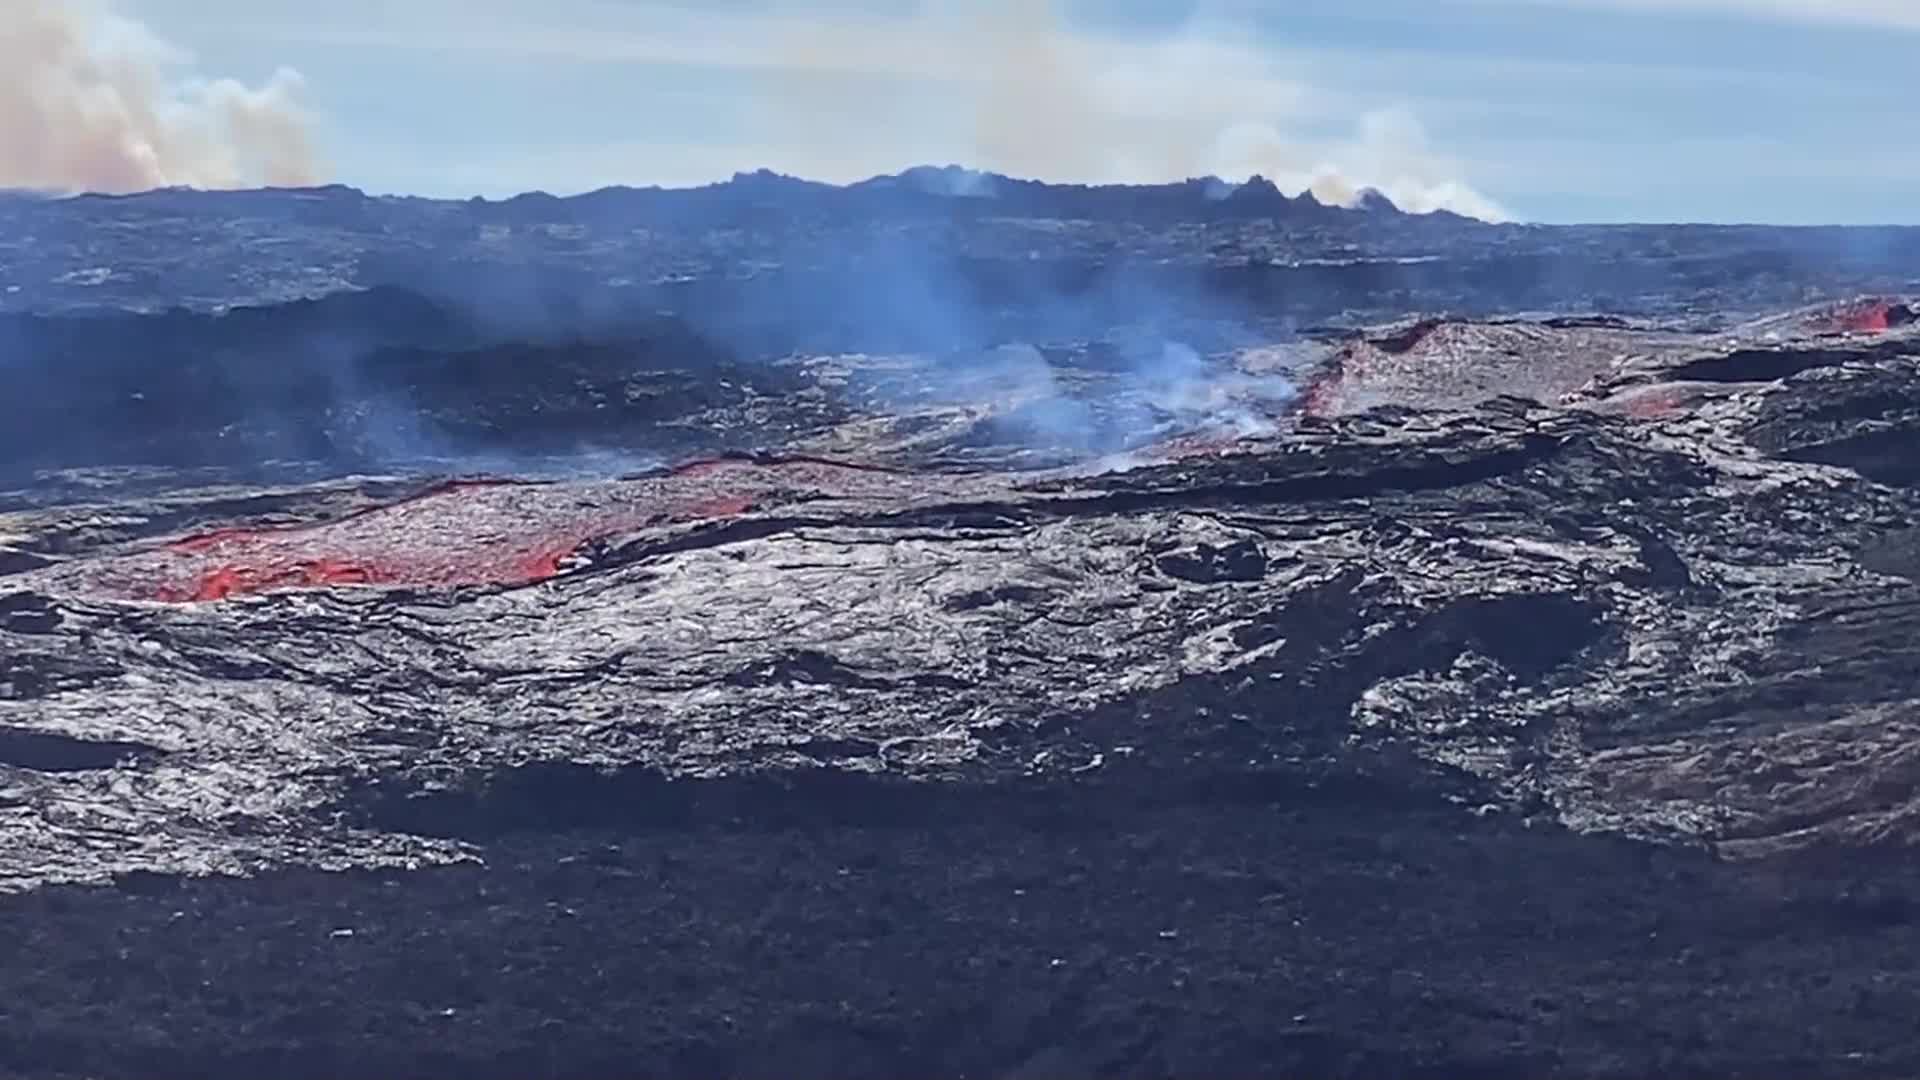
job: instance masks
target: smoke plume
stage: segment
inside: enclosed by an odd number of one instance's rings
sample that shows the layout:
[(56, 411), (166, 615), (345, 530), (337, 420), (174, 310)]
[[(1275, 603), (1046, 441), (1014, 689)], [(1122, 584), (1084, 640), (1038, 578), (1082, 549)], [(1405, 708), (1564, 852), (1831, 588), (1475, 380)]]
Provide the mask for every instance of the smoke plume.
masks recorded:
[(232, 79), (203, 79), (192, 74), (188, 57), (135, 24), (74, 0), (0, 0), (0, 186), (62, 192), (128, 192), (168, 186), (224, 188), (264, 184), (293, 186), (315, 182), (319, 174), (306, 117), (296, 101), (303, 82), (297, 72), (282, 68), (261, 86), (250, 87)]
[[(1237, 181), (1260, 173), (1291, 195), (1310, 190), (1324, 202), (1351, 206), (1373, 187), (1411, 211), (1447, 209), (1494, 221), (1507, 218), (1502, 208), (1464, 182), (1462, 165), (1435, 151), (1415, 118), (1403, 108), (1354, 113), (1348, 138), (1327, 138), (1322, 132), (1339, 117), (1340, 105), (1287, 73), (1231, 23), (1198, 21), (1157, 37), (1104, 35), (1068, 25), (1059, 0), (929, 0), (908, 17), (816, 18), (775, 43), (776, 58), (792, 72), (770, 92), (776, 132), (803, 130), (809, 140), (802, 172), (834, 179), (899, 168), (877, 160), (881, 150), (922, 155), (946, 152), (980, 168), (1058, 181), (1126, 183), (1163, 182), (1214, 173)], [(877, 101), (822, 73), (872, 71), (878, 51), (940, 85), (940, 93)]]

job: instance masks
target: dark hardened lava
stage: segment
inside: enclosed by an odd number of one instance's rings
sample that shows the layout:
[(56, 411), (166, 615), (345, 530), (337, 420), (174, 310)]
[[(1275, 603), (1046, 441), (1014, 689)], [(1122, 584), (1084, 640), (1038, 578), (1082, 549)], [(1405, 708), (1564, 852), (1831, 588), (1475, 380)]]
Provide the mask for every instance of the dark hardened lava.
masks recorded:
[(1907, 857), (1853, 859), (1788, 874), (1429, 807), (1338, 798), (1303, 807), (1285, 793), (1219, 792), (1180, 806), (1114, 790), (1046, 804), (984, 801), (936, 821), (826, 820), (811, 804), (741, 803), (741, 825), (569, 827), (506, 833), (487, 842), (485, 865), (401, 873), (280, 871), (253, 880), (137, 878), (112, 889), (54, 888), (0, 902), (0, 1013), (7, 1021), (0, 1075), (161, 1078), (398, 1076), (543, 1077), (1253, 1076), (1376, 1077), (1901, 1077), (1920, 1060), (1912, 1009), (1920, 994), (1920, 883)]
[[(748, 1076), (1906, 1077), (1920, 1071), (1919, 688), (1910, 649), (1920, 630), (1920, 491), (1888, 448), (1920, 435), (1920, 338), (1910, 329), (1703, 336), (1575, 323), (1432, 326), (1423, 334), (1355, 341), (1323, 408), (1277, 439), (1177, 442), (1120, 474), (915, 471), (765, 454), (599, 481), (412, 489), (341, 482), (243, 497), (226, 490), (23, 510), (0, 519), (8, 545), (51, 562), (0, 579), (0, 1075), (25, 1077)], [(175, 559), (389, 553), (397, 542), (436, 571), (402, 581), (132, 601), (100, 585)], [(600, 534), (550, 575), (440, 579), (445, 554), (578, 532)], [(1524, 387), (1492, 379), (1469, 401), (1416, 363), (1499, 370), (1530, 350), (1545, 359)]]

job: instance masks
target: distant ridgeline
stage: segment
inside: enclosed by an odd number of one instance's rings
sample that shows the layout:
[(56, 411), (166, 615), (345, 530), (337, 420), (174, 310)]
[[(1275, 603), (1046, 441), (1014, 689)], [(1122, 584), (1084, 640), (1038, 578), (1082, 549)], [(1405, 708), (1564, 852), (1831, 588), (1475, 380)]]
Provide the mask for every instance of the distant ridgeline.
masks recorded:
[[(566, 197), (535, 191), (502, 199), (438, 200), (408, 197), (372, 199), (350, 186), (215, 191), (173, 188), (128, 195), (80, 195), (75, 201), (138, 204), (144, 208), (177, 212), (273, 211), (309, 224), (338, 213), (335, 224), (350, 225), (358, 212), (378, 212), (376, 204), (457, 206), (489, 222), (592, 223), (597, 221), (676, 222), (764, 210), (803, 214), (872, 214), (971, 211), (1042, 218), (1192, 220), (1256, 217), (1340, 219), (1404, 214), (1383, 193), (1366, 188), (1352, 207), (1328, 206), (1307, 192), (1291, 198), (1261, 175), (1238, 184), (1210, 176), (1160, 184), (1058, 184), (948, 166), (915, 168), (846, 185), (806, 180), (762, 169), (709, 185), (681, 188), (613, 186)], [(1446, 210), (1415, 216), (1453, 222), (1474, 220)]]

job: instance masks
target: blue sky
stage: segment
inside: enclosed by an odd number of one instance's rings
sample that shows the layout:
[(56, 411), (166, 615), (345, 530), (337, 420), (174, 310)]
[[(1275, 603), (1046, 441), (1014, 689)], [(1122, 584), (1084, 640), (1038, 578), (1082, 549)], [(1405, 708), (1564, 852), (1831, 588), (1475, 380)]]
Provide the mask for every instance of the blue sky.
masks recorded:
[(923, 162), (958, 162), (1065, 179), (1152, 179), (1261, 170), (1292, 186), (1374, 183), (1405, 199), (1495, 206), (1520, 219), (1920, 223), (1920, 150), (1910, 137), (1920, 82), (1920, 0), (979, 0), (706, 0), (121, 0), (114, 7), (192, 54), (195, 71), (262, 83), (281, 65), (298, 68), (330, 175), (370, 190), (445, 195), (584, 190), (610, 183), (692, 183), (763, 165), (837, 181)]

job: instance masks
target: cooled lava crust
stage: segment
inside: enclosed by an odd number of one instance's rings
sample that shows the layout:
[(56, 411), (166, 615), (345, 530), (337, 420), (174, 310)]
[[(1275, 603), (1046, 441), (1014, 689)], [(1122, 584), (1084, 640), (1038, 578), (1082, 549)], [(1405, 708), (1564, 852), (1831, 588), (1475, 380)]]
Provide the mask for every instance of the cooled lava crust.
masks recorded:
[(42, 1077), (631, 1076), (1911, 1076), (1920, 1071), (1920, 686), (1910, 644), (1920, 635), (1920, 334), (1910, 325), (1834, 328), (1817, 312), (1701, 333), (1606, 322), (1436, 322), (1328, 343), (1328, 364), (1289, 423), (1242, 441), (1195, 433), (1132, 454), (1124, 471), (955, 466), (916, 419), (819, 437), (871, 453), (824, 459), (803, 445), (609, 479), (419, 485), (368, 479), (56, 498), (0, 516), (0, 1076)]

